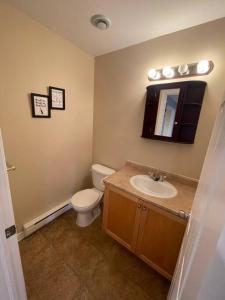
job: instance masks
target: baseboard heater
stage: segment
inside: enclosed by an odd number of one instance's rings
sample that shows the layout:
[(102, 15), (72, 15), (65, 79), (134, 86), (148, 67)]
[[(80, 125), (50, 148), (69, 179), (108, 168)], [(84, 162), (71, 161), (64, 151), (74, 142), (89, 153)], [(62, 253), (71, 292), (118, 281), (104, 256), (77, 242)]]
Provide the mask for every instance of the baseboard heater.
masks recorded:
[(70, 201), (66, 201), (64, 202), (50, 210), (36, 218), (29, 222), (23, 225), (24, 231), (24, 237), (26, 237), (28, 236), (39, 229), (53, 220), (71, 208), (71, 206)]

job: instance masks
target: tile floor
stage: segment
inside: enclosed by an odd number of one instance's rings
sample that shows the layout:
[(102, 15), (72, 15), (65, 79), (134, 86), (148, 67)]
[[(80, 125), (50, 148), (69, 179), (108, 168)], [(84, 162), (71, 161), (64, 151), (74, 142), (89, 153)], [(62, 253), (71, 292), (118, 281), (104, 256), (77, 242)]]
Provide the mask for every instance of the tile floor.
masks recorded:
[(58, 218), (24, 240), (20, 242), (20, 248), (28, 297), (29, 300), (73, 299), (78, 300), (143, 300), (147, 299), (154, 300), (160, 300), (165, 299), (169, 288), (169, 282), (116, 242), (103, 232), (101, 228), (101, 219), (100, 217), (89, 227), (82, 229), (78, 228), (75, 223), (75, 212), (70, 210)]

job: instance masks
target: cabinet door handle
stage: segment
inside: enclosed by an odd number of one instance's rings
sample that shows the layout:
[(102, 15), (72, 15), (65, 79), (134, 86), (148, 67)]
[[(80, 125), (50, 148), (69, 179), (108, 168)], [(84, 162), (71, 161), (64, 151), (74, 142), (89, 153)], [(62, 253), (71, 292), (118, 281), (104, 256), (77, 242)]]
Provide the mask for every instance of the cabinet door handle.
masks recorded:
[(142, 208), (143, 211), (146, 211), (147, 209), (144, 205)]
[(142, 206), (141, 204), (138, 204), (137, 208), (138, 207), (139, 210)]

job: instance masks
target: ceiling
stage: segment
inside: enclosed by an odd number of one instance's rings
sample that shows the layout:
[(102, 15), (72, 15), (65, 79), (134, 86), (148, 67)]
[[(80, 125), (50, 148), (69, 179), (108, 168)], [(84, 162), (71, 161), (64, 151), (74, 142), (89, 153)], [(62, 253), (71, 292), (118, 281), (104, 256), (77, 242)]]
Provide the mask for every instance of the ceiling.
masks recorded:
[[(25, 13), (54, 31), (88, 53), (94, 56), (100, 55), (151, 39), (163, 35), (223, 17), (225, 16), (225, 0), (191, 0), (187, 1), (183, 0), (7, 0)], [(109, 17), (112, 22), (112, 26), (106, 31), (100, 30), (92, 26), (89, 21), (93, 14), (103, 14)]]

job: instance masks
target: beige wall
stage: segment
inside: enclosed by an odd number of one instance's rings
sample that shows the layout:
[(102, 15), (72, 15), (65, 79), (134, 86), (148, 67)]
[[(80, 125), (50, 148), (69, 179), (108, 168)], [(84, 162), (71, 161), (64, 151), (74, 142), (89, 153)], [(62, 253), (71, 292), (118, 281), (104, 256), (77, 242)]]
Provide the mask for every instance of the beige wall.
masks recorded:
[[(43, 26), (6, 4), (0, 3), (0, 10), (0, 126), (2, 130), (7, 160), (16, 166), (16, 171), (10, 175), (10, 182), (16, 221), (20, 231), (21, 225), (64, 201), (68, 200), (75, 191), (87, 185), (87, 178), (92, 160), (93, 99), (94, 67), (94, 59)], [(29, 93), (33, 92), (46, 94), (48, 85), (66, 88), (66, 111), (52, 111), (52, 119), (38, 119), (32, 118), (29, 103)]]
[[(162, 37), (96, 58), (94, 122), (94, 140), (93, 145), (94, 161), (118, 168), (128, 159), (191, 177), (198, 178), (202, 165), (215, 116), (223, 97), (225, 72), (225, 19), (217, 21)], [(17, 170), (9, 176), (17, 227), (21, 231), (21, 225), (64, 201), (69, 199), (73, 193), (89, 184), (89, 170), (92, 160), (94, 60), (94, 59), (65, 40), (2, 1), (0, 5), (0, 105), (0, 126), (2, 130), (7, 160), (16, 165)], [(147, 72), (150, 67), (159, 67), (197, 61), (203, 58), (213, 59), (215, 68), (211, 75), (204, 78), (208, 83), (207, 89), (196, 138), (195, 145), (181, 145), (144, 139), (140, 138), (142, 128), (145, 100), (145, 89), (149, 82), (147, 78)], [(48, 85), (66, 88), (66, 111), (52, 110), (52, 119), (35, 119), (31, 117), (29, 93), (34, 92), (46, 94)]]
[[(225, 77), (225, 17), (223, 19), (155, 39), (105, 55), (96, 58), (95, 67), (95, 94), (94, 117), (94, 161), (108, 165), (115, 168), (121, 167), (128, 159), (176, 173), (195, 178), (199, 177), (211, 132), (216, 113), (223, 98), (225, 87), (224, 83)], [(206, 80), (208, 84), (194, 145), (175, 144), (166, 142), (150, 140), (141, 138), (145, 101), (146, 86), (151, 85), (146, 76), (149, 68), (158, 68), (168, 65), (196, 62), (204, 58), (214, 60), (215, 68), (211, 74), (205, 77), (191, 78)]]

